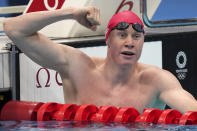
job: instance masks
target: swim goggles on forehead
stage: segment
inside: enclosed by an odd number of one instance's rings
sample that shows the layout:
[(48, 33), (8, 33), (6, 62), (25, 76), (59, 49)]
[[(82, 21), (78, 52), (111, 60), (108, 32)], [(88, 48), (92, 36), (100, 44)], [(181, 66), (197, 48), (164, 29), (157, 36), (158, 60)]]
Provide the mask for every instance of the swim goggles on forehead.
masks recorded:
[(136, 31), (139, 32), (143, 32), (144, 34), (144, 30), (141, 24), (137, 23), (129, 23), (125, 22), (121, 22), (119, 23), (114, 27), (111, 29), (111, 31), (115, 29), (122, 30), (124, 30), (128, 28), (130, 24), (132, 24), (132, 28)]

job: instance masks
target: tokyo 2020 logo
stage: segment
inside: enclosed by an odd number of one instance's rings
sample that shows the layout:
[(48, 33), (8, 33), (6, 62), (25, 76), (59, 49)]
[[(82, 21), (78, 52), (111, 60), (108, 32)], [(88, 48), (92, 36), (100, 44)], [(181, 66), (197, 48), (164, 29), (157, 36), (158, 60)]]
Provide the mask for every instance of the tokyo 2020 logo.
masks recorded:
[(189, 69), (185, 68), (187, 64), (187, 57), (185, 52), (183, 51), (179, 51), (176, 56), (176, 64), (179, 69), (176, 70), (177, 76), (179, 80), (184, 80), (186, 78), (188, 70)]

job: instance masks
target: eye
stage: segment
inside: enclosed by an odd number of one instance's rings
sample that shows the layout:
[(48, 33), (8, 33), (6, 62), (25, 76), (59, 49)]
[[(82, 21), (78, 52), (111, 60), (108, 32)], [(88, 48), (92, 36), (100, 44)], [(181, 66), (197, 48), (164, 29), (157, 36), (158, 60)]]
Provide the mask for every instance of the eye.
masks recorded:
[(118, 32), (118, 36), (121, 38), (125, 38), (129, 35), (125, 32), (123, 31), (119, 31), (121, 32)]
[(143, 35), (139, 33), (135, 33), (131, 36), (135, 39), (140, 39), (142, 36)]

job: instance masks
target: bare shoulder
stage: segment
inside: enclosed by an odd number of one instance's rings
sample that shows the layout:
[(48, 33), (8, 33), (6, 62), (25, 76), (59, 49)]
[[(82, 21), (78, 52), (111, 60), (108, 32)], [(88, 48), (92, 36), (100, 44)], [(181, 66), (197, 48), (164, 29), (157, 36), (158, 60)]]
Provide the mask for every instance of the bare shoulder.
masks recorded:
[(139, 63), (140, 67), (139, 65), (140, 69), (140, 70), (143, 75), (148, 75), (146, 76), (153, 78), (151, 77), (155, 77), (159, 75), (171, 75), (173, 74), (168, 71), (160, 68), (156, 66), (144, 64), (143, 63)]
[(158, 68), (160, 67), (145, 64), (141, 63), (138, 63), (139, 67), (138, 65), (139, 69), (138, 67), (140, 75), (143, 79), (144, 80), (149, 80), (153, 79), (158, 78), (159, 74), (160, 76), (162, 72), (162, 75), (165, 71), (165, 70)]
[[(168, 71), (155, 66), (143, 64), (142, 63), (138, 63), (140, 64), (140, 70), (141, 68), (140, 73), (141, 75), (140, 76), (144, 82), (148, 83), (146, 84), (152, 84), (150, 85), (155, 86), (163, 90), (165, 87), (165, 89), (168, 88), (181, 87), (181, 86), (179, 82), (175, 76), (170, 72)], [(173, 86), (172, 86), (170, 85), (175, 85)], [(174, 86), (176, 85), (178, 86)]]
[(92, 57), (92, 59), (96, 66), (99, 66), (103, 64), (105, 60), (105, 58), (99, 57)]
[(89, 56), (85, 53), (82, 51), (72, 47), (65, 45), (60, 45), (62, 50), (63, 50), (61, 56), (63, 56), (63, 58), (61, 58), (66, 60), (66, 64), (60, 64), (58, 67), (58, 71), (63, 75), (66, 77), (71, 76), (77, 72), (77, 74), (84, 74), (84, 72), (89, 72), (95, 70), (97, 65), (95, 64), (100, 63), (98, 62), (102, 60), (96, 59)]

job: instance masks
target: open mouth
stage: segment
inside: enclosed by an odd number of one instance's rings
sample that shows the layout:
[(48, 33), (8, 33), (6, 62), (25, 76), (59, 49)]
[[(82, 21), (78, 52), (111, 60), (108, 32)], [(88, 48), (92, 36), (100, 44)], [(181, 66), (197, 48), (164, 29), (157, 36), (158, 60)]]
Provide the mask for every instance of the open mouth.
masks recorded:
[(128, 51), (124, 51), (120, 53), (127, 56), (129, 56), (136, 55), (132, 52)]

